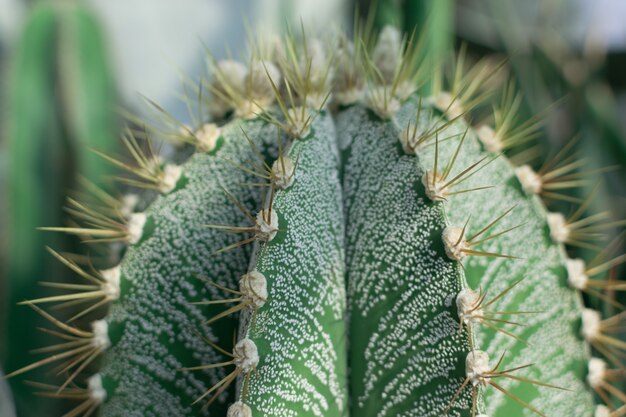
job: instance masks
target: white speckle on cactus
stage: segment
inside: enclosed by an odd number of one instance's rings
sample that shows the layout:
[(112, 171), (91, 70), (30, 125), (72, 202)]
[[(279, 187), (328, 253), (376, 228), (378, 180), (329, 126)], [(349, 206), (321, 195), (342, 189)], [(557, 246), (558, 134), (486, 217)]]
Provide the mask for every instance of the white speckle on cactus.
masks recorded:
[(568, 239), (570, 235), (570, 229), (565, 218), (562, 214), (557, 212), (547, 213), (547, 220), (550, 230), (550, 235), (555, 242), (560, 243), (565, 243)]
[(239, 341), (235, 346), (233, 350), (234, 360), (235, 365), (244, 373), (248, 373), (258, 365), (259, 359), (258, 350), (256, 344), (251, 340), (246, 338)]
[(96, 374), (87, 379), (87, 384), (90, 398), (97, 404), (103, 403), (107, 395), (105, 390), (102, 384), (102, 379), (100, 374)]
[(221, 130), (216, 124), (210, 123), (206, 123), (195, 133), (196, 143), (196, 148), (201, 152), (210, 152), (215, 149), (218, 140), (221, 134)]
[(268, 297), (267, 288), (267, 282), (265, 276), (256, 270), (254, 270), (244, 275), (243, 275), (239, 282), (240, 291), (245, 299), (255, 308), (259, 308), (264, 305)]
[(435, 96), (430, 97), (428, 102), (447, 115), (449, 119), (454, 119), (460, 117), (464, 114), (464, 110), (458, 98), (454, 98), (450, 93), (445, 91), (441, 92)]
[(123, 196), (120, 207), (120, 213), (124, 218), (128, 218), (133, 212), (139, 201), (139, 195), (132, 193)]
[(529, 165), (523, 165), (515, 169), (515, 173), (523, 188), (526, 193), (531, 194), (538, 194), (542, 191), (543, 183), (541, 176), (534, 171)]
[(272, 181), (275, 186), (281, 189), (285, 189), (292, 185), (295, 177), (294, 175), (295, 167), (292, 161), (289, 157), (283, 156), (276, 160), (273, 164), (271, 170)]
[(129, 218), (127, 225), (127, 239), (130, 244), (134, 244), (138, 243), (141, 239), (143, 232), (144, 226), (147, 220), (147, 217), (145, 213), (133, 213)]
[(604, 405), (598, 405), (595, 410), (594, 415), (594, 417), (611, 417), (611, 410), (607, 407)]
[(585, 340), (590, 341), (594, 340), (600, 335), (601, 331), (601, 317), (600, 313), (594, 310), (588, 308), (584, 308), (582, 312), (582, 324), (581, 333)]
[(258, 240), (271, 241), (275, 236), (278, 230), (278, 217), (275, 209), (270, 212), (266, 209), (264, 209), (257, 214), (256, 219), (257, 229), (256, 236)]
[(605, 380), (607, 368), (607, 364), (604, 360), (597, 358), (590, 358), (588, 365), (588, 370), (587, 381), (591, 387), (595, 388), (601, 386)]
[(379, 116), (384, 119), (388, 119), (392, 116), (399, 110), (401, 105), (398, 99), (392, 95), (391, 88), (384, 86), (376, 86), (367, 92), (367, 106)]
[(421, 181), (425, 188), (426, 195), (433, 201), (441, 202), (446, 200), (445, 185), (445, 181), (440, 180), (440, 173), (435, 174), (431, 171), (426, 171), (422, 176)]
[(581, 291), (587, 288), (589, 278), (586, 273), (586, 267), (585, 262), (581, 259), (566, 259), (566, 267), (568, 275), (568, 282), (570, 286)]
[(104, 281), (101, 285), (101, 289), (105, 295), (106, 300), (118, 300), (120, 293), (120, 287), (121, 269), (119, 265), (112, 268), (100, 271), (100, 274)]
[(484, 146), (486, 150), (490, 152), (497, 153), (502, 152), (503, 148), (502, 140), (490, 126), (486, 125), (482, 125), (476, 129), (476, 133), (479, 139)]
[(159, 185), (159, 191), (163, 194), (167, 194), (171, 192), (175, 187), (182, 174), (182, 167), (178, 165), (172, 164), (166, 164), (163, 169), (163, 173)]
[(240, 401), (237, 401), (229, 407), (227, 413), (227, 417), (252, 417), (252, 412), (249, 406)]
[(466, 241), (463, 228), (448, 226), (443, 230), (442, 237), (446, 254), (452, 260), (461, 261), (465, 257), (465, 253), (463, 251), (469, 248), (468, 242)]
[(93, 341), (92, 343), (94, 347), (99, 348), (103, 350), (111, 346), (111, 344), (108, 332), (108, 323), (104, 320), (96, 320), (91, 323), (91, 325), (93, 336)]
[(466, 375), (470, 380), (473, 386), (485, 383), (485, 375), (489, 373), (491, 370), (489, 363), (489, 357), (487, 353), (479, 350), (476, 350), (469, 353), (466, 358)]
[(456, 302), (459, 318), (464, 325), (470, 325), (472, 321), (476, 320), (478, 316), (483, 316), (482, 308), (479, 308), (480, 294), (469, 288), (465, 288), (457, 295)]
[(372, 61), (380, 73), (383, 83), (390, 86), (394, 81), (395, 76), (401, 60), (402, 48), (402, 36), (399, 30), (391, 25), (387, 25), (382, 29), (372, 54)]

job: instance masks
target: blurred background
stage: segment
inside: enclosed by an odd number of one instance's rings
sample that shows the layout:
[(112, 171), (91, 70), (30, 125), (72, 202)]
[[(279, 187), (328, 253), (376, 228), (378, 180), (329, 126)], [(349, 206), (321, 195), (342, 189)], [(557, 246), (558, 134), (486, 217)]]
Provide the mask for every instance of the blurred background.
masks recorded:
[[(34, 324), (43, 320), (26, 307), (16, 307), (14, 303), (46, 294), (36, 282), (59, 280), (69, 273), (44, 250), (47, 245), (61, 251), (85, 253), (84, 245), (70, 238), (34, 230), (39, 226), (67, 225), (66, 197), (82, 191), (91, 183), (114, 194), (111, 167), (89, 149), (118, 154), (122, 152), (119, 137), (124, 124), (124, 115), (131, 113), (148, 118), (155, 116), (145, 101), (147, 97), (184, 122), (190, 122), (183, 96), (187, 93), (184, 80), (197, 80), (206, 73), (207, 49), (217, 58), (243, 55), (247, 33), (269, 33), (287, 25), (299, 27), (301, 20), (308, 29), (323, 36), (338, 28), (350, 31), (355, 13), (365, 14), (372, 4), (366, 0), (99, 0), (71, 1), (0, 0), (0, 372), (17, 369), (33, 361), (26, 352), (43, 344), (42, 336), (35, 333)], [(541, 113), (546, 116), (540, 142), (547, 144), (528, 161), (536, 167), (575, 139), (573, 151), (584, 158), (583, 172), (609, 166), (618, 167), (571, 195), (583, 199), (594, 189), (595, 193), (588, 210), (592, 213), (608, 211), (615, 220), (626, 218), (626, 1), (614, 0), (378, 0), (375, 25), (395, 24), (410, 33), (413, 27), (426, 30), (427, 48), (443, 57), (455, 46), (466, 45), (469, 58), (507, 58), (506, 68), (524, 94), (520, 120)], [(10, 388), (0, 378), (0, 417), (57, 415), (65, 407), (60, 401), (32, 400), (32, 389), (20, 378), (10, 379)], [(618, 240), (616, 252), (625, 252), (623, 242)], [(625, 276), (618, 268), (610, 276)], [(28, 379), (42, 380), (35, 371)], [(586, 250), (576, 255), (590, 257)]]

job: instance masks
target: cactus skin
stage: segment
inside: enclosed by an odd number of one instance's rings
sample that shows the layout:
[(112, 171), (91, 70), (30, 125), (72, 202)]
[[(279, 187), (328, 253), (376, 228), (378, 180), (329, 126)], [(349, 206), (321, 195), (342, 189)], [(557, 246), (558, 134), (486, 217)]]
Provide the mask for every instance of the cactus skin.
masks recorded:
[[(228, 190), (250, 209), (260, 204), (260, 191), (242, 187), (239, 183), (252, 182), (251, 175), (229, 164), (224, 159), (237, 163), (253, 158), (252, 150), (241, 130), (245, 129), (260, 149), (272, 149), (267, 145), (275, 140), (275, 129), (261, 121), (236, 121), (225, 127), (215, 152), (197, 153), (183, 165), (183, 177), (174, 191), (158, 198), (145, 212), (154, 224), (153, 231), (135, 246), (130, 246), (121, 266), (122, 275), (120, 299), (112, 305), (107, 319), (112, 346), (104, 355), (101, 373), (108, 400), (102, 406), (102, 416), (134, 415), (139, 416), (191, 416), (198, 412), (190, 405), (205, 390), (219, 380), (216, 373), (198, 374), (178, 369), (202, 363), (224, 362), (223, 356), (201, 340), (193, 330), (212, 312), (190, 303), (203, 298), (221, 298), (224, 294), (197, 278), (202, 275), (225, 287), (234, 287), (244, 272), (250, 255), (249, 248), (244, 247), (218, 254), (218, 250), (237, 241), (238, 237), (204, 227), (210, 223), (241, 224), (246, 220), (233, 206), (223, 189)], [(204, 336), (228, 350), (237, 326), (235, 319), (224, 318), (211, 327), (199, 329)], [(211, 415), (225, 414), (224, 403), (219, 402), (211, 411)], [(151, 353), (143, 359), (137, 356), (138, 350)]]
[[(321, 416), (425, 416), (484, 417), (594, 415), (594, 401), (587, 370), (592, 350), (581, 338), (582, 297), (568, 286), (565, 247), (555, 241), (547, 210), (535, 194), (528, 193), (510, 162), (483, 149), (478, 131), (464, 122), (464, 111), (480, 102), (479, 80), (452, 86), (451, 93), (421, 98), (408, 81), (414, 80), (401, 64), (399, 37), (389, 29), (375, 57), (367, 79), (370, 89), (361, 101), (343, 104), (333, 116), (328, 109), (306, 110), (315, 116), (308, 134), (284, 103), (319, 105), (326, 91), (301, 91), (326, 82), (309, 70), (326, 66), (287, 57), (281, 68), (287, 84), (271, 86), (279, 99), (281, 117), (264, 110), (260, 120), (227, 123), (216, 150), (193, 155), (182, 167), (182, 177), (146, 210), (147, 222), (140, 239), (128, 249), (121, 265), (121, 294), (106, 317), (108, 347), (96, 379), (89, 379), (88, 406), (100, 405), (103, 417), (134, 415)], [(259, 146), (269, 166), (277, 159), (275, 131), (269, 120), (293, 136), (286, 155), (297, 164), (292, 183), (284, 188), (271, 174), (272, 190), (263, 199), (258, 187), (241, 186), (259, 181), (251, 171), (261, 167), (240, 128)], [(487, 327), (483, 316), (462, 318), (461, 294), (481, 288), (487, 292), (481, 314), (521, 322), (525, 328), (504, 320)], [(238, 325), (233, 316), (221, 317), (237, 308), (203, 310), (190, 302), (199, 300), (218, 303), (239, 302), (243, 309)], [(240, 246), (215, 254), (240, 239), (219, 229), (254, 232), (257, 246)], [(257, 97), (251, 95), (234, 114), (248, 115), (258, 109)], [(412, 126), (428, 140), (413, 149), (405, 131)], [(256, 226), (252, 228), (220, 187), (227, 189)], [(351, 98), (359, 97), (362, 79), (347, 85)], [(206, 344), (191, 329), (211, 317), (221, 319), (200, 327)], [(247, 293), (245, 277), (267, 284)], [(219, 286), (210, 286), (193, 276), (204, 273)], [(266, 226), (252, 216), (256, 211), (268, 214)], [(432, 180), (441, 175), (447, 183), (434, 190)], [(210, 395), (206, 408), (192, 406)], [(239, 325), (238, 339), (233, 346), (230, 339)], [(481, 69), (467, 73), (480, 79)], [(229, 385), (238, 377), (236, 393)], [(465, 234), (455, 238), (453, 227)], [(191, 366), (205, 372), (191, 374)], [(234, 299), (228, 294), (248, 294)], [(302, 80), (302, 67), (309, 72)]]
[(298, 161), (292, 185), (288, 189), (276, 191), (272, 206), (279, 217), (279, 231), (274, 240), (258, 246), (259, 256), (252, 265), (267, 278), (269, 299), (263, 307), (259, 308), (245, 333), (258, 347), (260, 360), (257, 371), (251, 374), (245, 392), (245, 403), (251, 407), (254, 415), (307, 416), (348, 416), (346, 328), (345, 324), (344, 243), (344, 224), (339, 176), (339, 158), (333, 121), (326, 110), (314, 120), (309, 135), (300, 139), (294, 139), (287, 156), (294, 161)]
[[(524, 316), (521, 321), (518, 316), (508, 316), (509, 320), (522, 322), (524, 326), (502, 326), (528, 342), (528, 346), (484, 326), (475, 327), (476, 345), (488, 353), (493, 363), (506, 352), (500, 370), (528, 364), (536, 364), (518, 375), (569, 389), (573, 392), (544, 388), (505, 379), (501, 385), (548, 416), (589, 415), (593, 407), (593, 396), (586, 383), (587, 369), (590, 352), (580, 333), (580, 316), (583, 306), (580, 294), (568, 286), (565, 265), (566, 256), (563, 246), (551, 239), (546, 220), (546, 208), (538, 197), (524, 192), (509, 161), (502, 157), (494, 160), (462, 185), (464, 189), (493, 184), (490, 189), (451, 196), (444, 206), (448, 225), (463, 226), (471, 213), (469, 234), (475, 233), (495, 219), (505, 209), (515, 207), (498, 225), (497, 231), (522, 226), (483, 244), (482, 251), (518, 256), (519, 259), (468, 257), (463, 267), (469, 288), (488, 290), (493, 297), (523, 278), (517, 286), (490, 307), (493, 311), (512, 312), (537, 312)], [(484, 393), (487, 416), (496, 417), (514, 415), (527, 416), (536, 415), (513, 400), (503, 401), (503, 395), (490, 387)], [(468, 166), (489, 154), (482, 149), (475, 134), (470, 133), (464, 144), (457, 163), (459, 168)], [(429, 147), (419, 158), (427, 169), (432, 169), (433, 147)], [(455, 150), (452, 142), (442, 144), (440, 158), (447, 161)], [(459, 134), (466, 129), (460, 122), (453, 133)]]
[[(469, 346), (466, 335), (459, 333), (457, 320), (450, 303), (461, 288), (458, 267), (446, 260), (440, 238), (444, 225), (443, 213), (425, 197), (415, 156), (405, 154), (399, 144), (400, 130), (392, 121), (382, 121), (372, 112), (360, 105), (339, 113), (337, 124), (344, 161), (344, 195), (347, 223), (347, 265), (348, 293), (351, 315), (351, 387), (353, 415), (374, 416), (410, 415), (431, 416), (439, 415), (453, 396), (464, 376), (463, 365)], [(385, 249), (381, 250), (380, 242), (385, 242)]]

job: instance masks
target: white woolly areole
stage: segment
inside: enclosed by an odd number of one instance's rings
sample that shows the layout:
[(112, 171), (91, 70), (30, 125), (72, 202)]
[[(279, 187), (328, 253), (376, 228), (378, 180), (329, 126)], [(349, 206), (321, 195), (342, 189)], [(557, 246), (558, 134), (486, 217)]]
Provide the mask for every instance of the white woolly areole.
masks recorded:
[(310, 131), (310, 122), (312, 117), (308, 109), (303, 107), (293, 107), (288, 110), (289, 117), (286, 123), (287, 123), (286, 129), (291, 137), (299, 139), (306, 137)]
[(143, 234), (143, 230), (148, 216), (144, 213), (132, 213), (128, 220), (127, 227), (127, 239), (130, 244), (135, 244), (140, 241)]
[(258, 350), (255, 343), (251, 339), (246, 338), (238, 342), (233, 349), (233, 353), (235, 357), (234, 360), (235, 365), (245, 373), (248, 373), (252, 370), (258, 365), (259, 359)]
[(467, 356), (466, 361), (466, 375), (470, 380), (473, 386), (475, 386), (484, 382), (484, 377), (491, 369), (489, 362), (489, 357), (487, 353), (479, 350), (471, 351)]
[(373, 88), (368, 92), (366, 105), (379, 116), (385, 119), (389, 118), (399, 110), (401, 106), (400, 102), (396, 97), (391, 94), (391, 88), (383, 86), (378, 86)]
[(96, 347), (104, 350), (111, 346), (108, 331), (108, 323), (104, 319), (100, 320), (96, 320), (91, 323), (92, 332), (94, 336), (93, 341), (93, 345)]
[(227, 413), (227, 417), (252, 417), (252, 412), (249, 406), (240, 401), (237, 401), (231, 405), (228, 409)]
[(607, 407), (604, 405), (597, 405), (594, 413), (594, 417), (611, 417), (611, 410)]
[(543, 182), (541, 176), (534, 171), (529, 165), (522, 165), (522, 166), (515, 168), (515, 173), (525, 192), (529, 194), (539, 194), (542, 190), (543, 186)]
[(139, 202), (139, 195), (131, 193), (123, 196), (121, 202), (120, 209), (120, 213), (124, 218), (128, 218), (132, 214), (136, 207)]
[[(433, 201), (445, 201), (446, 194), (444, 188), (445, 182), (441, 181), (439, 173), (436, 176), (432, 171), (428, 171), (423, 174), (421, 179), (422, 183), (425, 187), (425, 191), (428, 197)], [(435, 180), (433, 182), (433, 175), (435, 175)]]
[(458, 227), (452, 227), (450, 226), (445, 228), (442, 234), (442, 237), (444, 244), (445, 251), (448, 257), (453, 260), (460, 261), (466, 256), (463, 250), (469, 249), (469, 245), (465, 238), (463, 229)]
[(442, 112), (446, 114), (450, 119), (454, 119), (463, 115), (464, 114), (464, 110), (458, 98), (454, 99), (452, 95), (448, 92), (441, 92), (435, 96), (430, 97), (429, 102)]
[(560, 213), (547, 213), (547, 220), (550, 230), (550, 235), (553, 240), (558, 243), (565, 243), (568, 239), (570, 235), (570, 229), (564, 216)]
[(273, 164), (271, 169), (272, 175), (272, 180), (275, 186), (281, 189), (285, 189), (292, 185), (295, 178), (294, 171), (295, 167), (292, 161), (289, 157), (283, 156), (276, 160)]
[(182, 174), (182, 167), (178, 165), (172, 164), (166, 164), (163, 169), (162, 177), (161, 177), (159, 185), (159, 190), (162, 194), (166, 194), (172, 191), (175, 187)]
[(458, 314), (459, 318), (464, 324), (469, 325), (478, 316), (482, 316), (482, 308), (477, 308), (479, 304), (480, 294), (469, 288), (464, 288), (458, 293), (456, 300)]
[(282, 82), (282, 74), (276, 65), (269, 61), (256, 61), (251, 63), (245, 82), (248, 96), (249, 96), (260, 104), (265, 105), (272, 103), (274, 101), (275, 95), (272, 83), (279, 89)]
[(268, 297), (267, 286), (267, 281), (264, 275), (256, 270), (254, 270), (242, 276), (239, 282), (240, 291), (245, 299), (250, 301), (252, 306), (255, 308), (259, 308), (264, 305)]
[(577, 289), (582, 291), (587, 288), (587, 284), (589, 280), (589, 278), (586, 273), (586, 266), (584, 260), (580, 259), (567, 259), (565, 263), (568, 274), (568, 282), (570, 286)]
[(503, 149), (503, 145), (500, 137), (496, 135), (494, 129), (487, 125), (482, 125), (476, 129), (476, 133), (479, 139), (484, 146), (487, 151), (495, 153), (500, 153)]
[(100, 271), (98, 272), (104, 281), (101, 285), (101, 289), (105, 294), (105, 298), (108, 300), (118, 300), (120, 293), (120, 289), (121, 269), (119, 265), (112, 268)]
[(257, 229), (256, 234), (256, 238), (260, 240), (271, 241), (275, 236), (278, 230), (278, 217), (275, 209), (271, 211), (269, 217), (269, 224), (267, 221), (268, 215), (268, 211), (269, 210), (265, 209), (257, 213), (256, 220)]
[(239, 92), (243, 92), (247, 71), (246, 66), (241, 62), (234, 60), (220, 60), (217, 64), (217, 70), (223, 83), (228, 84), (229, 88)]
[(306, 55), (300, 60), (300, 69), (303, 75), (308, 77), (311, 87), (317, 90), (320, 88), (324, 89), (323, 81), (326, 79), (330, 79), (327, 54), (323, 43), (320, 39), (314, 38), (307, 41), (306, 47), (307, 51)]
[(372, 60), (376, 67), (379, 71), (385, 83), (389, 85), (393, 83), (396, 71), (400, 63), (401, 58), (402, 36), (398, 29), (390, 25), (386, 25), (380, 33), (372, 54)]
[(596, 338), (600, 335), (601, 331), (601, 321), (602, 321), (600, 313), (594, 310), (588, 308), (584, 308), (582, 312), (582, 324), (581, 333), (585, 340), (590, 341)]
[(591, 387), (595, 388), (601, 385), (605, 381), (607, 368), (607, 364), (604, 360), (597, 358), (590, 358), (588, 365), (588, 370), (587, 381)]
[(334, 78), (333, 77), (334, 87), (334, 91), (333, 95), (336, 102), (343, 105), (348, 105), (361, 100), (363, 96), (364, 79), (360, 71), (356, 68), (354, 46), (352, 42), (346, 42), (345, 46), (339, 49), (337, 53)]
[(215, 149), (218, 140), (221, 134), (221, 130), (216, 124), (212, 123), (205, 123), (194, 135), (196, 139), (196, 148), (201, 152), (210, 152)]
[(92, 376), (87, 380), (87, 386), (89, 391), (89, 395), (92, 400), (97, 404), (102, 404), (105, 400), (107, 395), (102, 383), (102, 380), (100, 374), (96, 374)]
[(232, 105), (227, 98), (230, 94), (241, 95), (244, 91), (244, 85), (247, 72), (246, 66), (240, 62), (232, 60), (222, 60), (217, 63), (215, 71), (216, 75), (212, 85), (213, 92), (209, 105), (210, 113), (218, 117), (222, 117), (226, 112), (232, 108)]
[(359, 88), (353, 87), (355, 88), (348, 88), (344, 90), (337, 91), (333, 94), (334, 100), (338, 103), (342, 105), (349, 105), (355, 103), (359, 101), (363, 98), (364, 92), (363, 88)]
[(405, 153), (410, 155), (414, 155), (419, 151), (418, 146), (420, 135), (418, 130), (416, 130), (414, 126), (408, 126), (404, 129), (403, 129), (400, 135), (400, 142), (402, 146)]

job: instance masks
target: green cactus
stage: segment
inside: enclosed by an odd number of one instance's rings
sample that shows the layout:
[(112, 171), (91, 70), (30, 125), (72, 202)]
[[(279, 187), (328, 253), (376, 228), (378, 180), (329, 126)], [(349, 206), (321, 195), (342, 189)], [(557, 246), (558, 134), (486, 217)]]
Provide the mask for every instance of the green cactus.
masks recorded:
[[(396, 30), (386, 26), (374, 43), (368, 34), (359, 34), (353, 43), (342, 37), (332, 58), (320, 41), (305, 38), (254, 50), (247, 67), (232, 60), (213, 64), (214, 79), (201, 85), (211, 91), (212, 123), (180, 128), (174, 133), (196, 147), (197, 152), (182, 164), (162, 163), (130, 136), (126, 141), (138, 164), (136, 168), (111, 157), (105, 158), (136, 175), (128, 184), (158, 190), (161, 194), (144, 212), (104, 216), (79, 203), (71, 203), (89, 226), (56, 229), (101, 241), (123, 241), (128, 247), (118, 267), (92, 272), (65, 255), (51, 253), (89, 282), (58, 296), (32, 300), (29, 304), (58, 328), (56, 335), (69, 340), (49, 349), (57, 353), (11, 375), (60, 360), (67, 376), (60, 385), (37, 385), (49, 395), (82, 400), (70, 416), (92, 415), (99, 407), (102, 416), (464, 416), (618, 416), (623, 394), (610, 383), (621, 369), (625, 346), (611, 334), (619, 330), (622, 315), (604, 319), (585, 305), (582, 295), (606, 300), (605, 289), (624, 290), (624, 283), (601, 280), (606, 271), (625, 259), (613, 256), (610, 245), (591, 263), (568, 259), (565, 245), (601, 245), (603, 231), (623, 225), (600, 216), (584, 218), (587, 201), (568, 217), (548, 211), (542, 199), (563, 199), (562, 188), (579, 185), (586, 175), (565, 150), (536, 172), (527, 165), (515, 167), (503, 153), (537, 135), (539, 123), (516, 121), (517, 100), (507, 88), (500, 106), (495, 105), (495, 126), (471, 126), (470, 112), (493, 98), (486, 82), (500, 69), (481, 64), (467, 69), (460, 55), (447, 85), (437, 64)], [(57, 320), (37, 305), (84, 301), (80, 316), (100, 305), (109, 304), (108, 312), (83, 329)]]

